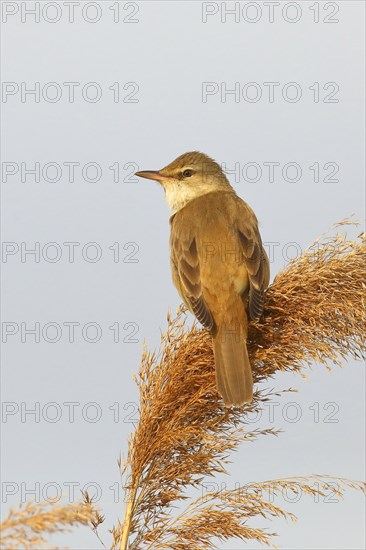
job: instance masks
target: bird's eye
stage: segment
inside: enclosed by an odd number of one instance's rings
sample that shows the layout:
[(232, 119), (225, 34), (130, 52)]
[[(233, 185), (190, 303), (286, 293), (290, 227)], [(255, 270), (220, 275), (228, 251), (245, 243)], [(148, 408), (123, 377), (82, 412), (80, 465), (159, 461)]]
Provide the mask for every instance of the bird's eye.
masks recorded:
[(191, 177), (193, 173), (193, 171), (189, 169), (185, 170), (183, 172), (183, 177)]

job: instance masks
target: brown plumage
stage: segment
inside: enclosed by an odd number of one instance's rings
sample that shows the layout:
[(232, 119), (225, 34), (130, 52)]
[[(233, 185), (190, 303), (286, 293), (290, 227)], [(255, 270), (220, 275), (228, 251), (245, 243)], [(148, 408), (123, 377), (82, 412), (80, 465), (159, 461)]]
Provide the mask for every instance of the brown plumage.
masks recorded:
[(170, 247), (173, 282), (188, 308), (212, 335), (215, 360), (217, 387), (227, 406), (243, 404), (252, 400), (253, 388), (252, 375), (246, 345), (249, 318), (258, 321), (263, 309), (263, 293), (269, 282), (269, 263), (261, 241), (256, 216), (249, 206), (237, 196), (218, 164), (203, 153), (186, 153), (158, 172), (149, 171), (136, 174), (159, 181), (164, 187), (167, 200), (172, 209)]

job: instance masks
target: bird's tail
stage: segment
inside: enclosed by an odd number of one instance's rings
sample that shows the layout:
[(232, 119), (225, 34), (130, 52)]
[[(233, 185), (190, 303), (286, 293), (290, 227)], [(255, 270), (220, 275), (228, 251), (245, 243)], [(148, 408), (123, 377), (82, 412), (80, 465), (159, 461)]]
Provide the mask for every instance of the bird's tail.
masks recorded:
[(213, 339), (213, 347), (214, 351), (217, 389), (223, 398), (226, 406), (236, 405), (240, 406), (247, 402), (251, 402), (253, 394), (253, 386), (252, 373), (246, 345), (246, 335), (243, 328), (240, 323), (234, 321), (229, 325), (222, 323), (219, 327)]

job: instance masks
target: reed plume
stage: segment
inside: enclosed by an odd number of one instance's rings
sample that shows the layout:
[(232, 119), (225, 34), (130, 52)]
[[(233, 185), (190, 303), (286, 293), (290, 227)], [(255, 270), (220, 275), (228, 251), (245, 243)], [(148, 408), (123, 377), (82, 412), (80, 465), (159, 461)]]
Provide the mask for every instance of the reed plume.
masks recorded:
[[(172, 515), (172, 504), (187, 499), (187, 488), (198, 488), (204, 479), (226, 471), (228, 456), (242, 441), (252, 440), (261, 435), (277, 434), (275, 430), (248, 430), (245, 425), (248, 414), (259, 410), (275, 394), (257, 388), (252, 403), (226, 409), (216, 390), (212, 348), (210, 335), (196, 326), (186, 327), (185, 310), (182, 306), (175, 320), (168, 316), (168, 328), (158, 353), (144, 351), (137, 379), (140, 395), (140, 419), (130, 439), (127, 459), (120, 469), (127, 477), (126, 489), (128, 497), (124, 521), (113, 530), (113, 548), (136, 550), (149, 549), (200, 550), (214, 547), (214, 541), (235, 538), (270, 544), (271, 534), (265, 530), (250, 528), (247, 519), (260, 515), (265, 518), (273, 516), (293, 517), (264, 498), (260, 493), (286, 486), (289, 491), (322, 494), (329, 488), (330, 478), (321, 476), (265, 482), (252, 486), (253, 491), (222, 491), (212, 494), (206, 503), (207, 495), (194, 501), (178, 516)], [(255, 383), (272, 377), (277, 371), (300, 371), (315, 361), (330, 368), (332, 364), (341, 365), (346, 356), (358, 359), (364, 357), (366, 327), (365, 314), (365, 234), (351, 240), (344, 234), (337, 233), (320, 239), (279, 273), (266, 293), (264, 315), (260, 322), (252, 323), (249, 332), (248, 347)], [(364, 490), (363, 484), (342, 479), (331, 478), (339, 495), (348, 486)], [(317, 490), (309, 484), (317, 479)], [(346, 221), (338, 225), (344, 226), (352, 222)]]
[[(246, 484), (231, 491), (225, 490), (207, 492), (188, 502), (188, 490), (202, 489), (202, 482), (226, 471), (230, 454), (240, 443), (253, 440), (262, 435), (279, 435), (275, 429), (249, 430), (249, 414), (260, 410), (265, 402), (280, 394), (258, 387), (258, 383), (269, 379), (278, 371), (301, 371), (315, 361), (326, 366), (339, 365), (348, 357), (359, 359), (364, 358), (366, 328), (365, 309), (366, 241), (364, 233), (351, 240), (341, 232), (320, 239), (279, 273), (266, 293), (264, 315), (260, 322), (252, 323), (249, 330), (248, 348), (256, 389), (252, 403), (226, 409), (216, 390), (212, 347), (210, 334), (195, 325), (188, 327), (185, 308), (181, 307), (175, 319), (168, 315), (168, 330), (162, 337), (160, 351), (152, 353), (145, 348), (136, 380), (140, 392), (139, 420), (130, 438), (127, 459), (118, 463), (125, 481), (126, 503), (124, 520), (112, 529), (112, 550), (202, 550), (215, 548), (215, 541), (234, 539), (245, 541), (253, 540), (262, 545), (271, 545), (275, 533), (250, 525), (250, 520), (259, 517), (264, 520), (279, 517), (295, 521), (295, 516), (273, 503), (272, 497), (285, 489), (289, 493), (325, 496), (329, 491), (341, 497), (346, 488), (365, 490), (364, 483), (335, 477), (314, 475)], [(88, 495), (84, 494), (84, 504), (44, 509), (43, 505), (29, 504), (17, 511), (12, 511), (2, 524), (4, 550), (41, 548), (46, 535), (61, 530), (68, 525), (89, 523), (97, 535), (97, 528), (103, 521)], [(342, 227), (351, 223), (347, 220), (338, 225)], [(173, 513), (179, 503), (181, 510)]]
[(29, 502), (15, 511), (11, 509), (0, 525), (1, 538), (0, 539), (0, 547), (5, 550), (34, 549), (51, 548), (47, 542), (46, 536), (63, 532), (77, 525), (87, 525), (97, 521), (97, 515), (92, 505), (85, 502), (70, 504), (63, 506), (53, 505), (47, 502), (37, 503), (33, 502)]

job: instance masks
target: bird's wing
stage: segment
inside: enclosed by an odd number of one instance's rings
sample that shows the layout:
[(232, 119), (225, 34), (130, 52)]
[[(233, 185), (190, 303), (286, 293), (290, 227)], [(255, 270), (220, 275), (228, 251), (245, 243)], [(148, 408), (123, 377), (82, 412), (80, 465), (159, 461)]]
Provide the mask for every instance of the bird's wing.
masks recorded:
[(252, 210), (244, 202), (240, 200), (237, 221), (237, 229), (246, 267), (248, 272), (250, 285), (249, 296), (249, 315), (252, 320), (258, 320), (262, 316), (264, 297), (264, 291), (267, 287), (269, 283), (269, 261), (266, 253), (263, 247), (258, 227), (257, 220)]
[(171, 236), (170, 242), (171, 246), (171, 264), (173, 281), (181, 296), (188, 308), (196, 317), (201, 324), (209, 330), (213, 330), (215, 325), (212, 315), (203, 298), (201, 285), (199, 260), (197, 251), (196, 240), (190, 231), (185, 236), (180, 229), (179, 224), (172, 223)]

